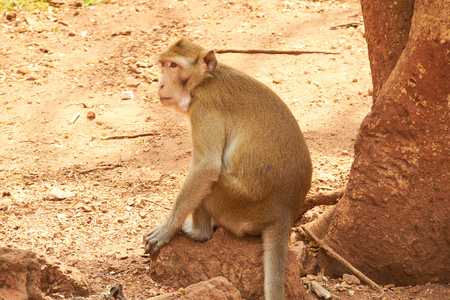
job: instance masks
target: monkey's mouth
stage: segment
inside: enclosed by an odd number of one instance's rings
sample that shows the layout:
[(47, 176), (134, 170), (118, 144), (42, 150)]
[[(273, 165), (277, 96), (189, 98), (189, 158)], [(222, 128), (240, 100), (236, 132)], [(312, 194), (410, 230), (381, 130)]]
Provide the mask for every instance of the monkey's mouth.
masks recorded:
[(167, 106), (168, 105), (173, 105), (173, 97), (160, 97), (160, 101), (163, 105)]

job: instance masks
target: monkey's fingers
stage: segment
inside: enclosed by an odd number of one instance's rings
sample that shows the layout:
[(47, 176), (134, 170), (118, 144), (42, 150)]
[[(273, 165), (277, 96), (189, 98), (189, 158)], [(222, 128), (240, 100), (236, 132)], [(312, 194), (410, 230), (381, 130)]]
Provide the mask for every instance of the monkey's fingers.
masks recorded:
[(165, 244), (161, 241), (159, 241), (155, 239), (150, 239), (150, 237), (149, 237), (146, 239), (145, 250), (144, 254), (150, 254), (150, 258), (153, 260), (157, 258), (160, 252), (161, 247)]

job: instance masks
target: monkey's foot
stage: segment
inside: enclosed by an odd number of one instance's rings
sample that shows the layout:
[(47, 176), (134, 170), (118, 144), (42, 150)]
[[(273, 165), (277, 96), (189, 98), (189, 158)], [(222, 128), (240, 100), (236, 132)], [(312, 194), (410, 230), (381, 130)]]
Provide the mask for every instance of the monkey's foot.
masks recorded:
[(209, 222), (209, 224), (204, 223), (202, 227), (197, 227), (193, 226), (193, 222), (191, 218), (187, 218), (185, 222), (182, 227), (182, 231), (188, 236), (197, 241), (205, 241), (209, 240), (212, 236), (214, 232), (211, 222)]

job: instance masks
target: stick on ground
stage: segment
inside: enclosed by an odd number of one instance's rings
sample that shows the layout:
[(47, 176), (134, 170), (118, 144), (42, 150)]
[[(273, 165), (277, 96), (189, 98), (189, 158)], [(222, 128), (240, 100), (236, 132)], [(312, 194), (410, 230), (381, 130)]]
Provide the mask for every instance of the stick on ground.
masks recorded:
[(155, 132), (151, 132), (149, 133), (144, 133), (133, 135), (127, 135), (115, 136), (111, 136), (103, 139), (105, 140), (122, 139), (129, 139), (142, 137), (149, 136), (153, 136), (157, 134)]
[(340, 54), (339, 52), (317, 51), (311, 50), (313, 51), (303, 50), (284, 50), (264, 49), (217, 49), (213, 51), (216, 53), (237, 53), (258, 54), (287, 54), (291, 55), (312, 54)]
[(320, 247), (326, 251), (330, 256), (338, 261), (362, 281), (366, 283), (373, 289), (381, 293), (383, 293), (383, 289), (369, 278), (353, 266), (346, 260), (338, 254), (329, 246), (321, 240), (318, 239), (313, 232), (309, 230), (306, 226), (302, 225), (301, 228), (314, 240), (318, 243)]

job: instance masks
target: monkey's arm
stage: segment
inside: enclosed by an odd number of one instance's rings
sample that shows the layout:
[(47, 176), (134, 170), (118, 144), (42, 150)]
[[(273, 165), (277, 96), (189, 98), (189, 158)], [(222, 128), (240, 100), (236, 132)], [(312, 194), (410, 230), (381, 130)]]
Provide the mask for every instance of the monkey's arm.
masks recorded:
[(188, 174), (176, 198), (166, 221), (165, 221), (147, 235), (145, 245), (145, 253), (149, 253), (154, 257), (157, 255), (161, 247), (168, 242), (181, 227), (186, 219), (201, 203), (204, 198), (210, 193), (212, 185), (217, 181), (221, 170), (222, 161), (222, 157), (225, 141), (225, 128), (222, 119), (213, 113), (209, 113), (200, 117), (191, 116), (192, 133), (193, 153), (192, 163)]

